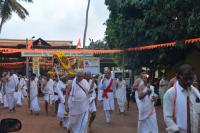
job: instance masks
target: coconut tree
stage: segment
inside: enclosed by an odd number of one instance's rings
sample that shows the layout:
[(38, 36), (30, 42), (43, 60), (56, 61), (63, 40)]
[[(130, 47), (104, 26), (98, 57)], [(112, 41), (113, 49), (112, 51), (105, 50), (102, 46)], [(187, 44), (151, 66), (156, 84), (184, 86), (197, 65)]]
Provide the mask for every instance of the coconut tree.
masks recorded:
[(0, 24), (0, 32), (1, 32), (3, 24), (12, 17), (13, 12), (15, 12), (20, 18), (24, 20), (26, 17), (27, 16), (29, 15), (28, 11), (20, 4), (20, 1), (32, 3), (30, 2), (33, 2), (33, 0), (0, 0), (0, 19), (1, 17)]
[(84, 32), (83, 43), (83, 48), (85, 48), (86, 37), (88, 24), (88, 17), (90, 4), (90, 0), (88, 0), (88, 3), (86, 11), (86, 19)]

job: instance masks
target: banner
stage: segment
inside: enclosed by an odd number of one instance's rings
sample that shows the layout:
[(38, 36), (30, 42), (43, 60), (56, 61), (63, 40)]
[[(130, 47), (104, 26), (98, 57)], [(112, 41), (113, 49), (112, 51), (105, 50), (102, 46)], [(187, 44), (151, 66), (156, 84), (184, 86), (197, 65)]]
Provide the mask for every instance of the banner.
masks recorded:
[(32, 63), (33, 73), (35, 73), (38, 77), (40, 74), (40, 68), (39, 59), (41, 58), (37, 57), (32, 57)]

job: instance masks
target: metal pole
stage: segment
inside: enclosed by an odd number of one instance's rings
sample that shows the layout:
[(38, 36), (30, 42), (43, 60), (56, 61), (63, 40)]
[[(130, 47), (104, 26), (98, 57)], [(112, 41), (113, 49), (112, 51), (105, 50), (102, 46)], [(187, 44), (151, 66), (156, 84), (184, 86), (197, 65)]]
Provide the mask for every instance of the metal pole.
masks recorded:
[[(26, 57), (26, 76), (28, 80), (28, 108), (30, 108), (30, 84), (29, 71), (29, 57)], [(28, 49), (28, 40), (26, 37), (26, 49)]]
[[(29, 75), (29, 60), (27, 56), (26, 58), (26, 75), (27, 79)], [(26, 37), (26, 49), (28, 49), (28, 39)]]

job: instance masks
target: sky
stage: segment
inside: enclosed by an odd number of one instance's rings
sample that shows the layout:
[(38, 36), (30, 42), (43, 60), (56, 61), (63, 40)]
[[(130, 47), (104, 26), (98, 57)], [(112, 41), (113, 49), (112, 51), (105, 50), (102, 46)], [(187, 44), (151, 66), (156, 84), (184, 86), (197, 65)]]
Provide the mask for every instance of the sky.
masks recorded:
[[(28, 10), (29, 14), (25, 21), (18, 18), (16, 14), (12, 15), (14, 16), (4, 24), (0, 38), (17, 39), (22, 39), (31, 38), (33, 35), (36, 38), (41, 38), (45, 40), (66, 40), (73, 41), (75, 45), (79, 38), (82, 40), (84, 31), (85, 23), (85, 14), (87, 6), (87, 0), (33, 0), (34, 4), (21, 2), (24, 7)], [(86, 45), (90, 44), (89, 37), (95, 41), (104, 38), (104, 33), (106, 29), (105, 23), (109, 16), (109, 12), (104, 4), (104, 0), (91, 0), (89, 14), (89, 20)]]

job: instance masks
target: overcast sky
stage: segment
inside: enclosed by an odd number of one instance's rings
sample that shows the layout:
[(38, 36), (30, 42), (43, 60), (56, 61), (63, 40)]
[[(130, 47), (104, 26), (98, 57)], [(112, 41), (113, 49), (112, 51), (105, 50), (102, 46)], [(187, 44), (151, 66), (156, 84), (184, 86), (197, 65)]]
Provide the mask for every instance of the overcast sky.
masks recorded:
[[(87, 5), (87, 0), (34, 0), (34, 4), (28, 4), (22, 3), (29, 12), (30, 16), (24, 21), (20, 19), (15, 15), (6, 23), (3, 27), (2, 33), (0, 34), (0, 38), (19, 39), (31, 38), (33, 35), (37, 38), (41, 37), (41, 38), (49, 40), (70, 40), (76, 43), (79, 37), (82, 41), (85, 23), (85, 13)], [(102, 24), (105, 23), (109, 16), (109, 12), (104, 4), (104, 0), (91, 0), (89, 15), (89, 21), (87, 37), (87, 45), (89, 42), (89, 38), (96, 40), (103, 39), (106, 26)]]

